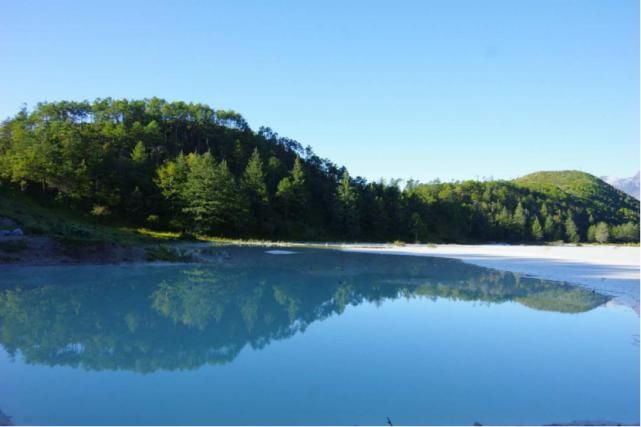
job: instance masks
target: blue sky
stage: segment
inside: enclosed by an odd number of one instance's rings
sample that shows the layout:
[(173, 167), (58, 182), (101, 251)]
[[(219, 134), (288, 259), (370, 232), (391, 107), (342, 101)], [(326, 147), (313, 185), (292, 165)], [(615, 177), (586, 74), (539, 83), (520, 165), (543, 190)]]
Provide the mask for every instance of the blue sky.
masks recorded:
[(631, 175), (639, 169), (639, 2), (634, 0), (600, 1), (370, 1), (363, 2), (239, 1), (220, 2), (204, 1), (105, 2), (35, 1), (3, 2), (0, 17), (0, 118), (12, 115), (25, 103), (32, 106), (40, 101), (110, 97), (142, 98), (156, 96), (172, 100), (203, 102), (215, 107), (240, 111), (254, 129), (266, 124), (280, 134), (312, 146), (317, 153), (366, 178), (464, 179), (479, 177), (509, 178), (542, 169), (580, 169), (599, 175)]

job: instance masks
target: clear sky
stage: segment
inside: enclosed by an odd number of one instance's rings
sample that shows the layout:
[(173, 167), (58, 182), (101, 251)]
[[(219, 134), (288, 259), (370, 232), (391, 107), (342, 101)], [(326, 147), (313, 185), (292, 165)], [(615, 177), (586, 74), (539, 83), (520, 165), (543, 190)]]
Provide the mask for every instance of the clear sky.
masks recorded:
[(99, 97), (162, 98), (206, 103), (215, 108), (233, 109), (243, 114), (254, 130), (263, 125), (313, 148), (317, 153), (366, 178), (462, 179), (480, 177), (509, 178), (537, 170), (580, 169), (599, 175), (630, 176), (639, 169), (639, 8), (638, 0), (460, 1), (453, 0), (379, 1), (128, 1), (4, 1), (0, 10), (0, 119), (14, 114), (25, 103), (30, 107), (40, 101), (93, 99)]

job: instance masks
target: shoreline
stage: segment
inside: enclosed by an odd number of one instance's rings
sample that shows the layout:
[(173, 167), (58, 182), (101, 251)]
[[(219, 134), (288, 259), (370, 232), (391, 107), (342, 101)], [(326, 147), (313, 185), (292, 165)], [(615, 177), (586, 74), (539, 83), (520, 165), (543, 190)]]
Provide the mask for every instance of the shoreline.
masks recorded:
[[(454, 259), (482, 267), (511, 272), (541, 279), (565, 282), (591, 289), (612, 297), (614, 302), (629, 306), (639, 314), (640, 246), (549, 244), (542, 245), (478, 244), (407, 244), (402, 245), (378, 243), (304, 242), (220, 240), (180, 241), (165, 241), (154, 244), (125, 246), (116, 244), (101, 243), (69, 248), (45, 236), (25, 236), (14, 238), (2, 238), (1, 241), (20, 240), (27, 242), (24, 251), (0, 256), (0, 268), (12, 266), (109, 264), (120, 264), (165, 262), (198, 262), (203, 260), (197, 255), (205, 248), (232, 246), (249, 246), (267, 248), (324, 249), (375, 254), (438, 257)], [(175, 259), (167, 258), (149, 258), (149, 251), (162, 246), (174, 252)], [(183, 250), (192, 260), (179, 259)]]
[(338, 246), (341, 251), (377, 254), (437, 257), (456, 259), (482, 267), (511, 272), (541, 279), (566, 282), (588, 288), (613, 297), (614, 302), (631, 307), (638, 315), (639, 309), (640, 266), (639, 259), (641, 252), (639, 246), (619, 246), (609, 245), (587, 246), (565, 245), (460, 245), (456, 244), (434, 245), (415, 244), (402, 246), (386, 245), (343, 244)]

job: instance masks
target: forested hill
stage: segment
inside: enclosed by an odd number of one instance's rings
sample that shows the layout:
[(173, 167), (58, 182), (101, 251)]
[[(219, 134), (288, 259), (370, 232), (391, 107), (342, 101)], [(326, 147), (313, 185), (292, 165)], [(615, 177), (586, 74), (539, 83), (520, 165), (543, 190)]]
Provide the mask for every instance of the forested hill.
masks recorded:
[(206, 235), (310, 240), (411, 241), (463, 242), (560, 240), (573, 241), (639, 241), (639, 202), (623, 194), (593, 176), (578, 172), (538, 173), (513, 181), (430, 183), (407, 182), (402, 188), (399, 181), (373, 182), (351, 177), (346, 169), (316, 155), (312, 149), (263, 127), (254, 132), (238, 112), (212, 109), (206, 105), (166, 101), (155, 98), (144, 100), (99, 99), (93, 102), (40, 103), (33, 111), (22, 110), (0, 126), (0, 186), (14, 191), (18, 189), (44, 205), (61, 205), (83, 213), (103, 224), (123, 224)]
[(629, 195), (598, 178), (585, 172), (575, 171), (543, 171), (530, 174), (515, 180), (516, 183), (533, 190), (559, 197), (566, 197), (576, 203), (594, 204), (597, 208), (610, 211), (610, 215), (616, 215), (615, 209), (639, 210), (639, 201)]

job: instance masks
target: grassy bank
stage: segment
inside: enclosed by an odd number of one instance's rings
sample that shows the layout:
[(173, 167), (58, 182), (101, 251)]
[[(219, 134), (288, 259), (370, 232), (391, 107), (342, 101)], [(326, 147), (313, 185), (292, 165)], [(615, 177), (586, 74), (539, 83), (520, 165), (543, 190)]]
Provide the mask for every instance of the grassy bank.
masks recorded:
[(16, 222), (26, 235), (50, 237), (59, 241), (78, 244), (99, 242), (126, 245), (153, 243), (162, 240), (177, 239), (181, 236), (177, 233), (161, 233), (103, 224), (88, 215), (80, 215), (75, 211), (58, 206), (43, 206), (21, 193), (4, 189), (0, 191), (0, 217), (8, 218)]

